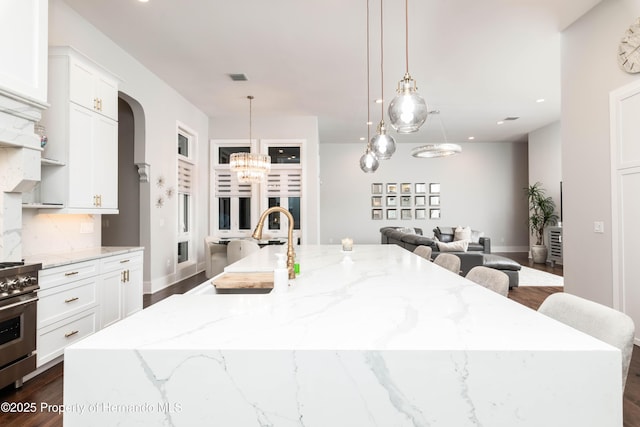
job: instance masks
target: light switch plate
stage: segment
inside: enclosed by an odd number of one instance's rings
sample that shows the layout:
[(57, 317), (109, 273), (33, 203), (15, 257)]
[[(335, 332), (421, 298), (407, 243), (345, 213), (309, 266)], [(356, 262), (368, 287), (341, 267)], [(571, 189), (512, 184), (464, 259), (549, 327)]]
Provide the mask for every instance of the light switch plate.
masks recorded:
[(595, 221), (594, 224), (594, 232), (597, 233), (604, 233), (604, 222), (600, 221)]

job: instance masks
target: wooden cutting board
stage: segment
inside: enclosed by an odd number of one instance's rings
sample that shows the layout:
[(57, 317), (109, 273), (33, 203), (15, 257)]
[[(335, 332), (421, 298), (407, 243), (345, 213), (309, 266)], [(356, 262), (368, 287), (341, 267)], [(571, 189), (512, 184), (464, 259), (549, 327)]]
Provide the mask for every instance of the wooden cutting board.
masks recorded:
[(274, 284), (274, 277), (273, 272), (247, 272), (245, 273), (225, 273), (219, 277), (212, 280), (212, 284), (218, 289), (258, 289), (273, 288)]

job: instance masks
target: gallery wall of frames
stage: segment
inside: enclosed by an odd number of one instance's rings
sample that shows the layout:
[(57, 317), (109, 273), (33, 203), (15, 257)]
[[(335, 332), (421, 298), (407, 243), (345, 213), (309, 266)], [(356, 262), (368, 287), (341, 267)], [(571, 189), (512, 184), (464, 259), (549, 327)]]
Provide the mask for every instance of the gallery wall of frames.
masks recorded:
[(373, 183), (371, 186), (371, 218), (374, 220), (422, 220), (431, 219), (436, 220), (441, 218), (441, 188), (440, 183), (392, 183)]

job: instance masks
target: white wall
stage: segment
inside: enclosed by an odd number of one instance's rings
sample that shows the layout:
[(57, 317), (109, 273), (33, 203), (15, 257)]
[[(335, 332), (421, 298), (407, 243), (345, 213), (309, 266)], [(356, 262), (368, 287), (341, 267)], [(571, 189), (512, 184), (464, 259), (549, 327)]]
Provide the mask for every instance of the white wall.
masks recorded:
[[(610, 137), (609, 132), (609, 92), (638, 79), (638, 75), (630, 75), (619, 69), (617, 63), (617, 46), (625, 31), (640, 15), (640, 3), (636, 0), (605, 0), (563, 32), (562, 53), (562, 160), (564, 207), (564, 274), (566, 291), (609, 305), (613, 304), (612, 261)], [(594, 233), (594, 221), (603, 221), (605, 225), (603, 235)]]
[[(147, 197), (141, 201), (141, 212), (147, 210), (150, 214), (140, 220), (150, 224), (149, 235), (142, 236), (141, 244), (145, 246), (145, 291), (157, 290), (181, 278), (186, 273), (176, 268), (177, 218), (177, 199), (165, 199), (165, 205), (159, 209), (154, 206), (158, 191), (154, 183), (160, 175), (166, 179), (165, 187), (177, 188), (176, 177), (176, 121), (180, 121), (198, 133), (199, 141), (197, 149), (198, 177), (196, 188), (198, 203), (196, 212), (197, 226), (195, 242), (202, 242), (207, 231), (208, 181), (208, 117), (126, 52), (76, 13), (61, 0), (50, 0), (49, 45), (71, 45), (120, 77), (120, 90), (139, 102), (144, 110), (146, 121), (146, 134), (145, 161), (150, 164), (151, 178), (150, 191), (140, 192)], [(197, 244), (199, 264), (204, 265), (203, 244)], [(93, 242), (99, 241), (100, 229), (99, 223), (94, 232)], [(24, 228), (29, 229), (33, 218), (25, 218)], [(54, 238), (46, 235), (38, 235), (39, 239)], [(57, 218), (51, 218), (54, 229)], [(40, 250), (32, 247), (31, 252)]]
[[(307, 244), (318, 244), (320, 230), (319, 167), (319, 142), (317, 118), (310, 116), (286, 117), (256, 117), (255, 112), (252, 118), (252, 139), (305, 139), (304, 151), (306, 158), (303, 180), (304, 184), (301, 212), (306, 220), (303, 242)], [(209, 123), (209, 135), (211, 139), (248, 139), (248, 117), (226, 117), (224, 118), (212, 118)]]
[[(526, 197), (523, 189), (527, 186), (527, 143), (462, 143), (463, 152), (457, 156), (433, 159), (416, 159), (409, 154), (414, 144), (397, 144), (397, 150), (392, 159), (383, 162), (374, 174), (364, 174), (359, 167), (359, 159), (364, 152), (365, 143), (344, 143), (340, 144), (324, 144), (320, 145), (321, 169), (321, 243), (338, 243), (342, 237), (352, 237), (355, 243), (380, 243), (379, 227), (390, 225), (398, 226), (421, 227), (425, 235), (431, 236), (433, 228), (440, 225), (445, 226), (468, 225), (475, 229), (483, 231), (491, 238), (493, 251), (526, 251), (528, 246)], [(441, 183), (441, 206), (442, 218), (438, 220), (371, 220), (371, 183), (413, 183), (417, 182), (432, 183)]]
[[(529, 184), (541, 182), (546, 191), (546, 195), (552, 197), (556, 205), (556, 212), (560, 218), (561, 202), (561, 190), (560, 185), (562, 181), (562, 162), (561, 123), (558, 121), (536, 130), (529, 134), (528, 156), (529, 160), (528, 164), (529, 170)], [(534, 238), (530, 235), (530, 243), (535, 244)]]

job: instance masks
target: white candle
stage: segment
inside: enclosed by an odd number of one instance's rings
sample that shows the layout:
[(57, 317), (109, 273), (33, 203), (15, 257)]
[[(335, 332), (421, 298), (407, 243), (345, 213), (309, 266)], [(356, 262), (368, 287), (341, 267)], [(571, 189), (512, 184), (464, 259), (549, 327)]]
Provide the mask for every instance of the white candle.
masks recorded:
[(343, 251), (351, 251), (353, 247), (353, 239), (349, 238), (343, 238), (342, 241), (342, 247)]

